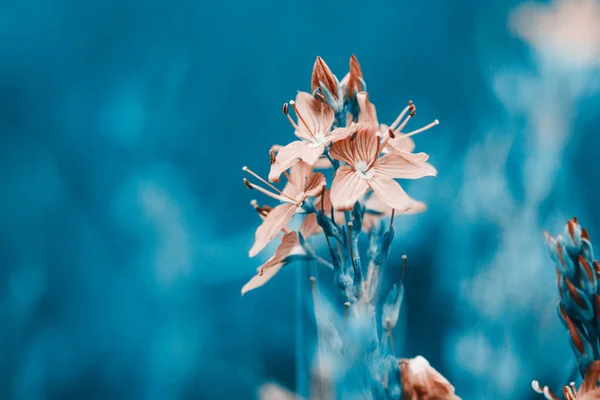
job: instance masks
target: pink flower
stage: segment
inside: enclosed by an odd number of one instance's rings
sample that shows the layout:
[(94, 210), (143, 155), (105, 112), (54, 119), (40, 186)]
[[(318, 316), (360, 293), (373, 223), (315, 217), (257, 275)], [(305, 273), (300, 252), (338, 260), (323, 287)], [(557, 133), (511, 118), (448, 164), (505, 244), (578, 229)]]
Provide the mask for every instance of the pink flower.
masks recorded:
[(383, 150), (383, 153), (393, 152), (404, 156), (408, 153), (412, 153), (415, 147), (415, 143), (411, 137), (412, 136), (429, 129), (439, 124), (438, 119), (429, 124), (419, 129), (405, 134), (401, 132), (408, 122), (416, 114), (416, 108), (411, 100), (409, 103), (390, 126), (383, 124), (379, 124), (377, 117), (375, 106), (369, 101), (367, 92), (361, 92), (357, 94), (357, 100), (360, 112), (358, 119), (358, 123), (369, 125), (375, 127), (382, 136), (388, 135), (392, 136)]
[(245, 178), (244, 183), (251, 189), (255, 189), (265, 194), (282, 202), (267, 213), (262, 224), (258, 228), (255, 234), (255, 242), (249, 253), (250, 258), (254, 256), (264, 248), (281, 230), (285, 228), (298, 209), (308, 197), (318, 196), (321, 192), (326, 183), (323, 174), (319, 173), (313, 173), (312, 168), (309, 164), (302, 162), (298, 162), (286, 175), (288, 182), (282, 191), (260, 177), (246, 167), (243, 169), (276, 192), (272, 192), (260, 186), (251, 183)]
[(298, 122), (294, 122), (288, 112), (289, 108), (287, 102), (283, 108), (283, 112), (288, 118), (295, 130), (295, 134), (300, 140), (294, 141), (279, 150), (269, 172), (269, 181), (274, 182), (279, 180), (281, 174), (301, 160), (311, 166), (315, 164), (325, 149), (329, 144), (345, 138), (354, 132), (354, 127), (331, 129), (335, 117), (333, 109), (306, 92), (298, 92), (296, 100), (289, 103), (297, 114)]
[[(363, 218), (363, 225), (362, 227), (363, 231), (368, 232), (372, 227), (376, 227), (381, 219), (391, 216), (392, 209), (385, 204), (376, 194), (372, 194), (365, 203), (365, 212)], [(423, 212), (427, 209), (427, 204), (409, 197), (407, 200), (408, 208), (401, 210), (394, 210), (395, 214), (411, 215)]]
[(400, 360), (401, 380), (402, 378), (403, 399), (412, 400), (461, 400), (455, 393), (455, 389), (448, 380), (432, 367), (426, 359), (421, 356), (418, 356), (412, 359), (406, 359)]
[(411, 199), (394, 179), (398, 178), (415, 179), (427, 176), (435, 176), (437, 172), (433, 166), (425, 162), (428, 156), (424, 153), (420, 154), (407, 153), (403, 156), (395, 153), (390, 153), (379, 157), (381, 150), (387, 143), (389, 137), (380, 142), (380, 137), (373, 126), (364, 126), (359, 124), (360, 127), (354, 137), (350, 137), (333, 144), (330, 150), (330, 154), (333, 158), (343, 161), (348, 165), (341, 166), (337, 171), (331, 189), (331, 201), (336, 209), (345, 210), (350, 210), (359, 199), (371, 188), (383, 203), (389, 207), (400, 210), (407, 210), (412, 206)]

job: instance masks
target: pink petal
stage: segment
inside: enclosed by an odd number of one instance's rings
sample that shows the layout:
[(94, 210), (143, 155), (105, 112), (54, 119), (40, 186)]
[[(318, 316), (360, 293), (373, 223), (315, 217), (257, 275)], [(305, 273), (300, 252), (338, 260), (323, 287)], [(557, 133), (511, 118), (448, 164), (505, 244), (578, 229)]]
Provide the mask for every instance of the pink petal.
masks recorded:
[(312, 166), (302, 161), (300, 161), (291, 168), (289, 172), (289, 176), (291, 179), (284, 188), (283, 193), (293, 198), (296, 198), (297, 194), (303, 191), (307, 181), (312, 175)]
[(376, 173), (373, 178), (369, 180), (369, 184), (375, 193), (385, 205), (396, 210), (405, 211), (409, 209), (411, 205), (411, 199), (402, 188), (399, 183), (388, 177), (377, 174)]
[(378, 159), (375, 163), (372, 169), (378, 174), (384, 175), (390, 178), (416, 179), (428, 176), (436, 176), (437, 171), (431, 164), (424, 162), (413, 162), (403, 157), (396, 154), (388, 153)]
[(306, 148), (302, 156), (302, 160), (311, 166), (314, 165), (319, 158), (323, 153), (325, 146), (324, 144), (316, 145), (310, 143)]
[[(300, 245), (298, 233), (294, 231), (285, 234), (273, 257), (270, 258), (266, 263), (259, 267), (258, 272), (263, 271), (274, 266), (279, 263), (286, 259)], [(301, 251), (297, 254), (304, 253), (304, 251)]]
[(354, 166), (358, 161), (371, 162), (377, 155), (377, 143), (379, 139), (376, 135), (376, 131), (375, 128), (359, 124), (357, 127), (357, 132), (354, 138), (350, 137), (332, 144), (330, 151), (331, 157), (345, 162), (350, 165)]
[[(365, 207), (367, 211), (365, 217), (371, 211), (381, 213), (386, 216), (391, 214), (391, 208), (386, 204), (374, 193), (373, 193), (365, 203)], [(397, 213), (404, 214), (409, 214), (407, 215), (423, 212), (427, 209), (426, 203), (416, 200), (407, 195), (408, 199), (408, 208), (401, 210), (396, 210)]]
[(274, 208), (268, 213), (263, 222), (256, 231), (255, 236), (255, 243), (249, 252), (249, 256), (253, 257), (257, 254), (289, 223), (295, 212), (296, 208), (296, 204), (289, 204), (281, 204)]
[(300, 229), (300, 233), (306, 238), (318, 234), (322, 232), (322, 228), (318, 224), (316, 218), (316, 213), (312, 213), (310, 214), (306, 214), (301, 225)]
[(354, 169), (349, 166), (342, 166), (337, 171), (331, 189), (331, 201), (336, 209), (345, 210), (350, 210), (354, 205), (365, 193), (368, 189), (369, 186), (365, 180)]
[[(424, 162), (429, 159), (429, 155), (423, 152), (417, 153), (413, 153), (406, 151), (394, 146), (394, 145), (391, 139), (386, 147), (387, 152), (399, 155), (413, 162)], [(392, 139), (397, 141), (400, 138), (396, 137), (396, 139)], [(403, 140), (405, 139), (400, 139)]]
[(301, 158), (308, 145), (308, 142), (298, 141), (294, 141), (279, 150), (276, 156), (276, 162), (271, 165), (271, 169), (268, 177), (270, 182), (278, 182), (282, 173), (298, 162)]
[(359, 111), (358, 122), (361, 123), (366, 124), (371, 126), (378, 127), (378, 123), (376, 111), (375, 106), (369, 101), (367, 92), (359, 92), (357, 95), (357, 100), (359, 107), (360, 113)]
[(352, 122), (349, 126), (341, 128), (337, 128), (333, 130), (328, 134), (326, 138), (328, 142), (333, 143), (344, 139), (355, 133), (359, 125)]
[[(316, 136), (320, 134), (325, 135), (330, 129), (334, 121), (335, 114), (332, 108), (316, 99), (311, 94), (304, 92), (298, 92), (296, 99), (296, 106), (300, 114), (310, 129), (311, 132)], [(310, 141), (311, 136), (303, 122), (298, 117), (297, 125), (303, 131), (302, 135), (307, 137), (305, 138)]]
[(252, 278), (243, 286), (241, 290), (241, 294), (243, 295), (248, 292), (262, 286), (277, 274), (284, 264), (282, 263), (278, 263), (265, 270), (261, 273), (260, 272)]
[(327, 157), (320, 157), (315, 163), (313, 167), (316, 169), (329, 169), (333, 167), (331, 163)]
[[(405, 137), (401, 134), (397, 134), (395, 138), (388, 141), (388, 145), (386, 147), (387, 151), (391, 152), (395, 149), (401, 151), (411, 153), (415, 150), (415, 143), (412, 137)], [(382, 135), (386, 135), (389, 130), (389, 126), (381, 123), (379, 130), (382, 134)]]
[(321, 194), (323, 188), (326, 184), (326, 180), (323, 174), (319, 173), (315, 173), (307, 180), (304, 189), (305, 196), (311, 196), (315, 197)]
[(363, 161), (368, 162), (372, 161), (376, 157), (378, 156), (378, 143), (380, 139), (376, 134), (376, 127), (366, 127), (364, 128), (360, 128), (354, 140), (355, 144), (355, 150), (356, 158)]

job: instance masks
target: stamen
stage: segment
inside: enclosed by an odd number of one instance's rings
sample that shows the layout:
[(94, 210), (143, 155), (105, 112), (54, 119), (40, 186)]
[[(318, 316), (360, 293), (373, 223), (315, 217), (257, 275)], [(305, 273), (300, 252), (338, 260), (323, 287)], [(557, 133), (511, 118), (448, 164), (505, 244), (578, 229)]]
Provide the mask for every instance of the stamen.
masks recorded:
[(288, 103), (285, 103), (282, 108), (282, 112), (285, 114), (288, 119), (288, 120), (292, 126), (296, 131), (299, 131), (299, 128), (295, 122), (289, 114), (289, 108)]
[(436, 119), (431, 123), (421, 128), (408, 133), (403, 135), (402, 137), (408, 137), (412, 136), (429, 129), (439, 124), (439, 120)]
[(349, 221), (347, 225), (348, 229), (348, 237), (349, 251), (351, 259), (351, 261), (354, 273), (357, 275), (357, 267), (356, 267), (353, 255), (353, 250), (352, 235), (353, 223)]
[(391, 348), (392, 350), (392, 352), (395, 356), (395, 349), (393, 336), (391, 324), (391, 323), (388, 317), (386, 320), (387, 330), (389, 335)]
[(574, 396), (577, 391), (575, 386), (575, 382), (570, 382), (570, 386), (573, 396)]
[(400, 282), (401, 286), (403, 285), (407, 268), (407, 257), (408, 256), (404, 255), (402, 257), (403, 262), (402, 269), (401, 281)]
[(388, 136), (393, 139), (396, 137), (393, 129), (391, 128), (389, 128), (388, 131)]
[(273, 165), (276, 161), (276, 156), (275, 151), (274, 149), (270, 149), (269, 154), (270, 160), (270, 164)]
[(307, 123), (299, 112), (295, 102), (292, 100), (290, 100), (289, 104), (292, 106), (299, 120), (303, 123), (311, 137), (316, 140), (315, 134), (313, 133)]
[(344, 315), (344, 321), (343, 330), (342, 341), (344, 341), (345, 336), (347, 327), (347, 323), (349, 311), (349, 308), (351, 304), (350, 302), (346, 301), (344, 304), (345, 308)]
[[(266, 185), (277, 192), (279, 197), (283, 196), (295, 203), (295, 199), (293, 199), (287, 195), (285, 194), (280, 190), (269, 182), (264, 179), (245, 166), (244, 165), (243, 170), (243, 171), (248, 173), (253, 176)], [(250, 184), (252, 187), (248, 186), (245, 181), (246, 186), (250, 187), (252, 190), (252, 188), (256, 188), (257, 190), (261, 191), (259, 186)], [(270, 193), (264, 189), (263, 188), (264, 192), (263, 193), (267, 192)], [(290, 202), (287, 200), (281, 200), (283, 201)]]
[(245, 185), (250, 189), (255, 189), (264, 194), (270, 197), (280, 201), (283, 202), (290, 202), (288, 199), (271, 192), (259, 186), (252, 184), (245, 178), (243, 180), (244, 185)]
[(409, 102), (408, 106), (405, 107), (395, 120), (390, 127), (390, 129), (395, 130), (397, 126), (404, 117), (409, 110), (410, 110), (413, 105), (412, 101), (409, 101)]
[(326, 98), (321, 92), (317, 91), (314, 93), (314, 97), (319, 101), (322, 103), (324, 103), (326, 100)]

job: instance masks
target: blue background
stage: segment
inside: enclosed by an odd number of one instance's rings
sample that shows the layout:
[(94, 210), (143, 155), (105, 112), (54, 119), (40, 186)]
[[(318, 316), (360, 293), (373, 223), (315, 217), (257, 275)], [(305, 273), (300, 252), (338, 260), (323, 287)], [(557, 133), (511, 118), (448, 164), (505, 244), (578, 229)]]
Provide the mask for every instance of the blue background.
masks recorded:
[(248, 204), (254, 195), (241, 184), (243, 164), (266, 176), (271, 143), (287, 144), (293, 135), (279, 108), (299, 90), (309, 90), (313, 61), (320, 54), (340, 78), (347, 72), (349, 55), (356, 53), (381, 120), (391, 122), (410, 98), (418, 105), (417, 127), (438, 118), (441, 126), (416, 137), (417, 150), (428, 152), (440, 176), (406, 184), (409, 193), (429, 204), (426, 214), (398, 219), (391, 268), (397, 268), (403, 253), (410, 257), (399, 337), (403, 357), (424, 356), (453, 383), (464, 399), (539, 399), (529, 388), (532, 378), (557, 388), (567, 381), (572, 359), (566, 335), (555, 314), (556, 292), (553, 267), (545, 252), (540, 229), (558, 233), (568, 218), (577, 215), (596, 240), (600, 240), (597, 91), (590, 88), (591, 76), (556, 70), (510, 32), (507, 21), (516, 1), (322, 1), (290, 2), (89, 0), (5, 0), (0, 5), (0, 399), (182, 399), (253, 398), (260, 384), (274, 380), (293, 390), (296, 377), (296, 278), (294, 268), (285, 269), (266, 286), (241, 298), (239, 290), (267, 255), (247, 259), (258, 219)]

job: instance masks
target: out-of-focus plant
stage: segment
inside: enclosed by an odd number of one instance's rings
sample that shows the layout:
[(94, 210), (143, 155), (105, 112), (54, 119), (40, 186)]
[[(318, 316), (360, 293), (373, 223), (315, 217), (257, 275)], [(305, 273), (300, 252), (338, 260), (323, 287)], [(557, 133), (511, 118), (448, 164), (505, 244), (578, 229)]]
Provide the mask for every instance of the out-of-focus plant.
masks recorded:
[[(557, 305), (558, 316), (567, 330), (580, 375), (585, 379), (578, 391), (573, 383), (563, 388), (564, 397), (568, 400), (587, 400), (600, 399), (600, 389), (597, 385), (600, 374), (600, 264), (594, 258), (593, 249), (588, 232), (579, 225), (577, 219), (574, 218), (567, 223), (563, 235), (552, 236), (544, 231), (544, 237), (550, 251), (551, 258), (555, 262), (559, 301)], [(532, 385), (534, 390), (553, 400), (559, 398), (546, 386), (541, 388), (537, 381), (533, 381)]]
[[(277, 201), (275, 206), (259, 206), (255, 199), (251, 203), (263, 221), (256, 231), (255, 242), (250, 251), (250, 257), (257, 255), (271, 241), (281, 239), (274, 255), (258, 268), (257, 274), (242, 288), (242, 294), (261, 286), (274, 277), (280, 269), (295, 262), (312, 262), (332, 271), (335, 285), (339, 288), (339, 298), (330, 302), (318, 294), (316, 276), (310, 277), (318, 333), (318, 350), (311, 388), (311, 398), (410, 399), (457, 399), (453, 386), (422, 358), (400, 359), (395, 355), (393, 330), (397, 323), (404, 290), (403, 282), (406, 260), (404, 256), (402, 279), (388, 289), (382, 280), (382, 271), (390, 254), (394, 233), (393, 220), (395, 214), (409, 214), (425, 211), (425, 204), (408, 196), (395, 179), (415, 179), (438, 174), (425, 153), (414, 153), (414, 143), (411, 137), (438, 124), (437, 120), (413, 132), (404, 133), (405, 126), (416, 115), (416, 106), (410, 101), (391, 125), (379, 124), (375, 107), (370, 101), (361, 69), (356, 57), (351, 56), (349, 73), (340, 82), (320, 57), (315, 61), (311, 83), (311, 93), (298, 92), (295, 100), (285, 103), (282, 110), (294, 130), (296, 140), (284, 146), (274, 145), (270, 151), (270, 172), (267, 180), (245, 167), (252, 180), (244, 179), (244, 185)], [(328, 249), (329, 261), (318, 255), (307, 239), (316, 234), (324, 235)], [(304, 217), (300, 229), (294, 232), (288, 225), (296, 214)], [(382, 319), (378, 321), (378, 296), (383, 289), (389, 292), (380, 310)], [(363, 234), (367, 235), (365, 255), (361, 256), (359, 241)], [(281, 397), (284, 392), (268, 385), (261, 393), (276, 393)], [(314, 169), (331, 170), (330, 186), (324, 174)], [(287, 182), (282, 189), (273, 184), (283, 176)]]

